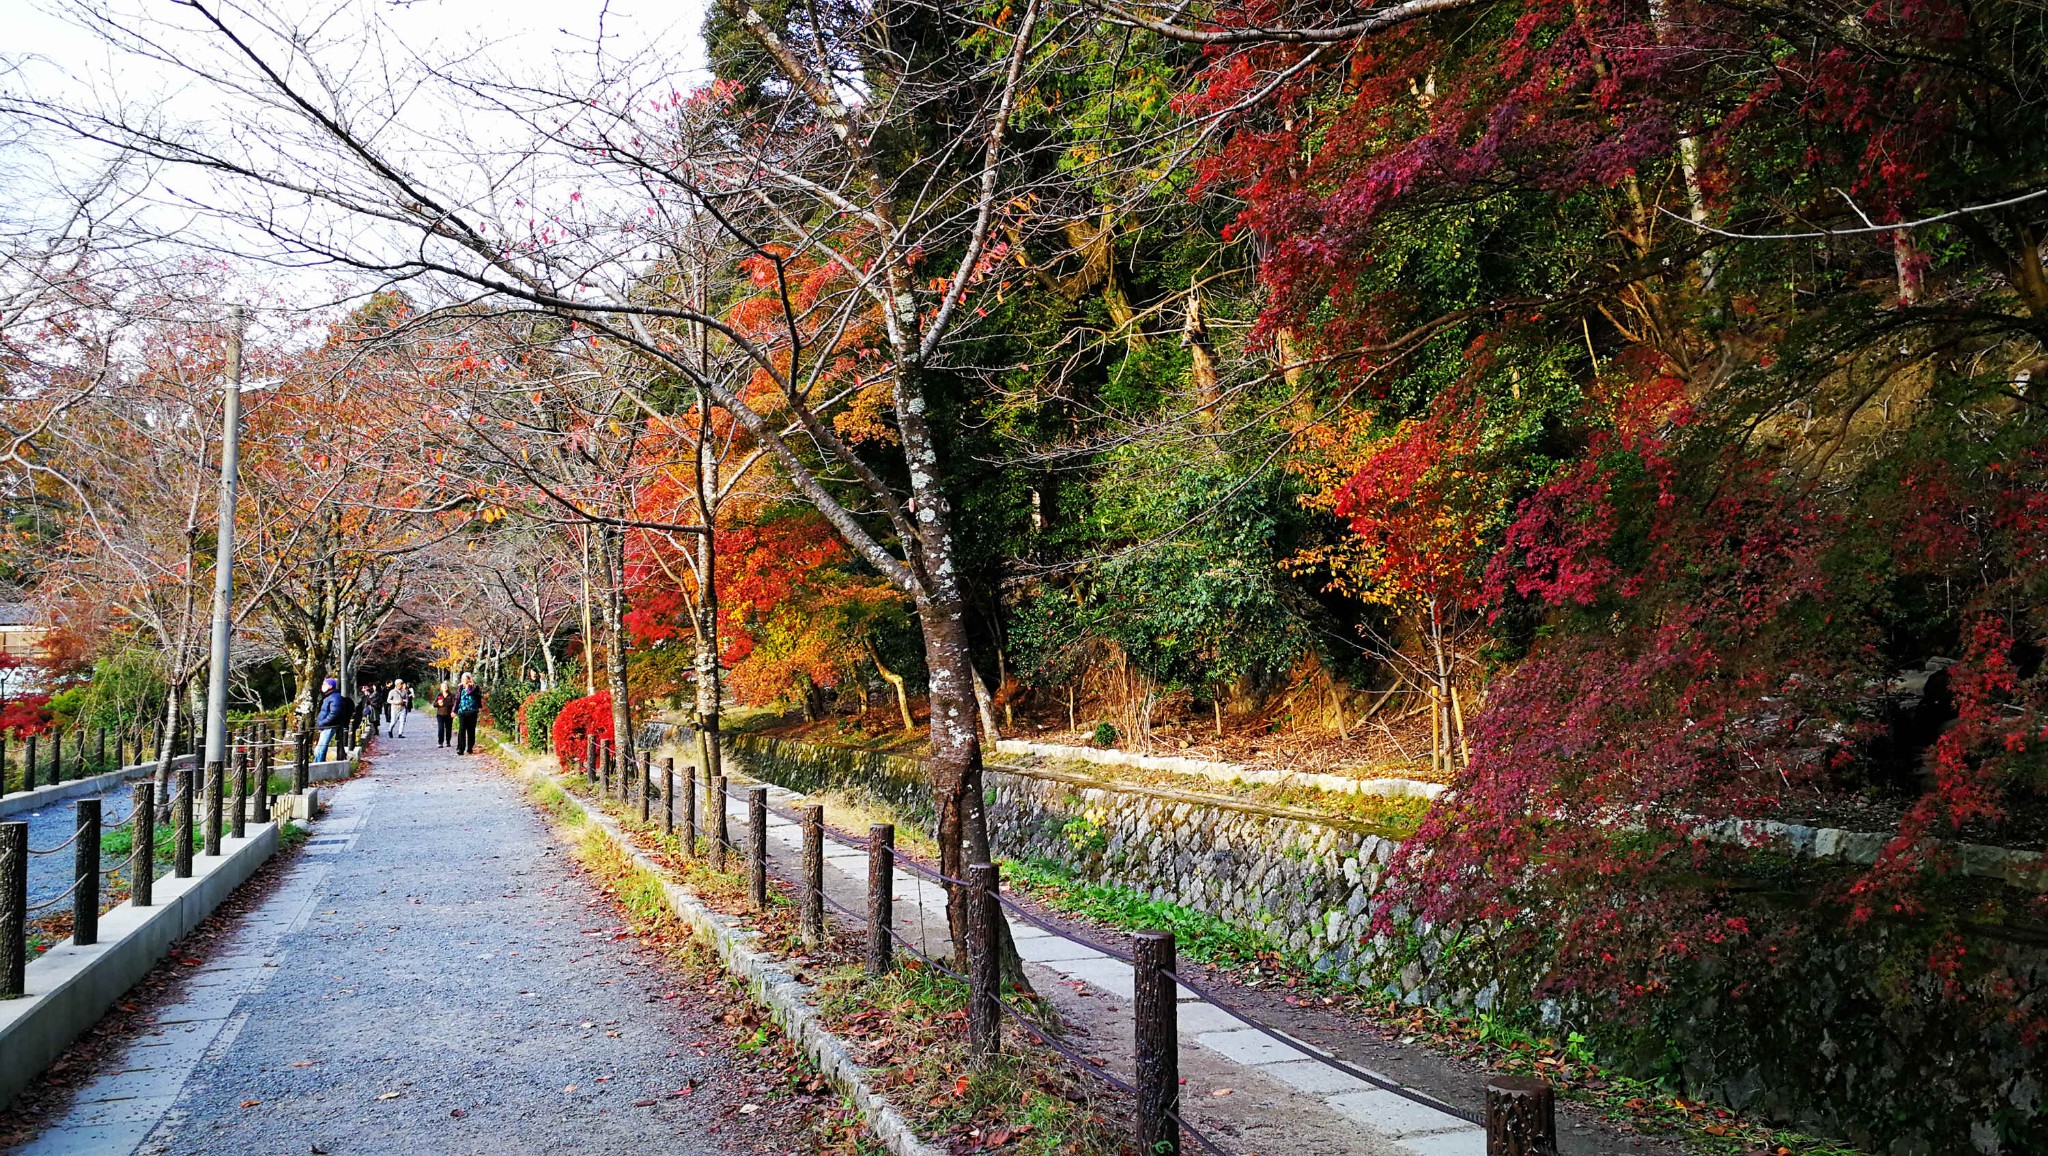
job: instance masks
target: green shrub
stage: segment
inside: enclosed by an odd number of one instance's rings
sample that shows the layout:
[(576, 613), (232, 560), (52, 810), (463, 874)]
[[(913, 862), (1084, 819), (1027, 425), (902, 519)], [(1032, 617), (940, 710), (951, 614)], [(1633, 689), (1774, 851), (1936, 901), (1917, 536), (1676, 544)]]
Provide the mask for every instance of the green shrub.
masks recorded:
[(1093, 734), (1093, 742), (1100, 747), (1113, 747), (1118, 739), (1118, 733), (1116, 727), (1107, 720), (1097, 722)]
[(563, 683), (530, 699), (525, 706), (526, 745), (531, 749), (544, 752), (550, 749), (554, 724), (562, 709), (581, 694), (568, 683)]

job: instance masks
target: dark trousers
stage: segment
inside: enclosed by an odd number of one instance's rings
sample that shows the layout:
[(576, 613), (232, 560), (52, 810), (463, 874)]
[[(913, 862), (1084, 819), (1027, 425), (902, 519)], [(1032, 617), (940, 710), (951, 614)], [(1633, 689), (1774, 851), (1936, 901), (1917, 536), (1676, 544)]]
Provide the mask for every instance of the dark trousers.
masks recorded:
[(437, 746), (447, 746), (452, 740), (454, 718), (452, 716), (437, 716)]
[(458, 721), (458, 729), (456, 749), (458, 754), (469, 754), (475, 749), (478, 717), (477, 713), (460, 713), (456, 716)]

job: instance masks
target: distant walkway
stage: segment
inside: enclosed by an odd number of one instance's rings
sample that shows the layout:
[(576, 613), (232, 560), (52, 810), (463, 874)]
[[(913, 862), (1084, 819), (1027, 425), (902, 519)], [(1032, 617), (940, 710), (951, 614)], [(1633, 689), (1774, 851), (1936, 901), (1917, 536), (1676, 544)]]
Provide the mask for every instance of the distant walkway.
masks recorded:
[(673, 1096), (720, 1065), (679, 1043), (662, 973), (628, 942), (614, 942), (612, 912), (593, 913), (586, 886), (572, 880), (562, 850), (503, 775), (434, 746), (430, 719), (405, 740), (380, 739), (372, 777), (344, 784), (298, 863), (185, 982), (184, 1003), (157, 1010), (154, 1032), (132, 1040), (23, 1153), (343, 1153), (626, 1152), (724, 1153), (729, 1149), (704, 1132), (719, 1106), (710, 1096)]

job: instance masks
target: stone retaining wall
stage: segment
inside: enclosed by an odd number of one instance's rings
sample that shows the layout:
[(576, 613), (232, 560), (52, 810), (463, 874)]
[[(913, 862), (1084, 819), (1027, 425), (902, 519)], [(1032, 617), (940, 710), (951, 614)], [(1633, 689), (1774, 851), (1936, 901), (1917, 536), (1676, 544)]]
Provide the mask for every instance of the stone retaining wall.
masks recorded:
[[(1314, 818), (1307, 813), (1142, 784), (1113, 783), (1078, 773), (1035, 767), (990, 765), (984, 772), (991, 836), (997, 854), (1009, 859), (1054, 861), (1090, 882), (1113, 883), (1256, 930), (1345, 978), (1359, 978), (1367, 905), (1396, 842), (1373, 828)], [(921, 760), (812, 743), (733, 733), (724, 740), (729, 759), (750, 776), (798, 791), (856, 788), (883, 799), (914, 820), (928, 824), (934, 817)]]

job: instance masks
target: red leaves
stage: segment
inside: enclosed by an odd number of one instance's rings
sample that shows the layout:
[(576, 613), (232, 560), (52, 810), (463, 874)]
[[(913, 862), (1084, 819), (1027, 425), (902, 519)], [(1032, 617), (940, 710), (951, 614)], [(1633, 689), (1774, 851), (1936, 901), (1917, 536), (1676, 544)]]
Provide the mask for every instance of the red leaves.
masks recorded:
[(575, 699), (566, 704), (556, 718), (552, 731), (553, 748), (566, 767), (581, 765), (587, 751), (586, 742), (590, 738), (611, 742), (614, 738), (611, 696), (607, 690), (595, 694)]

